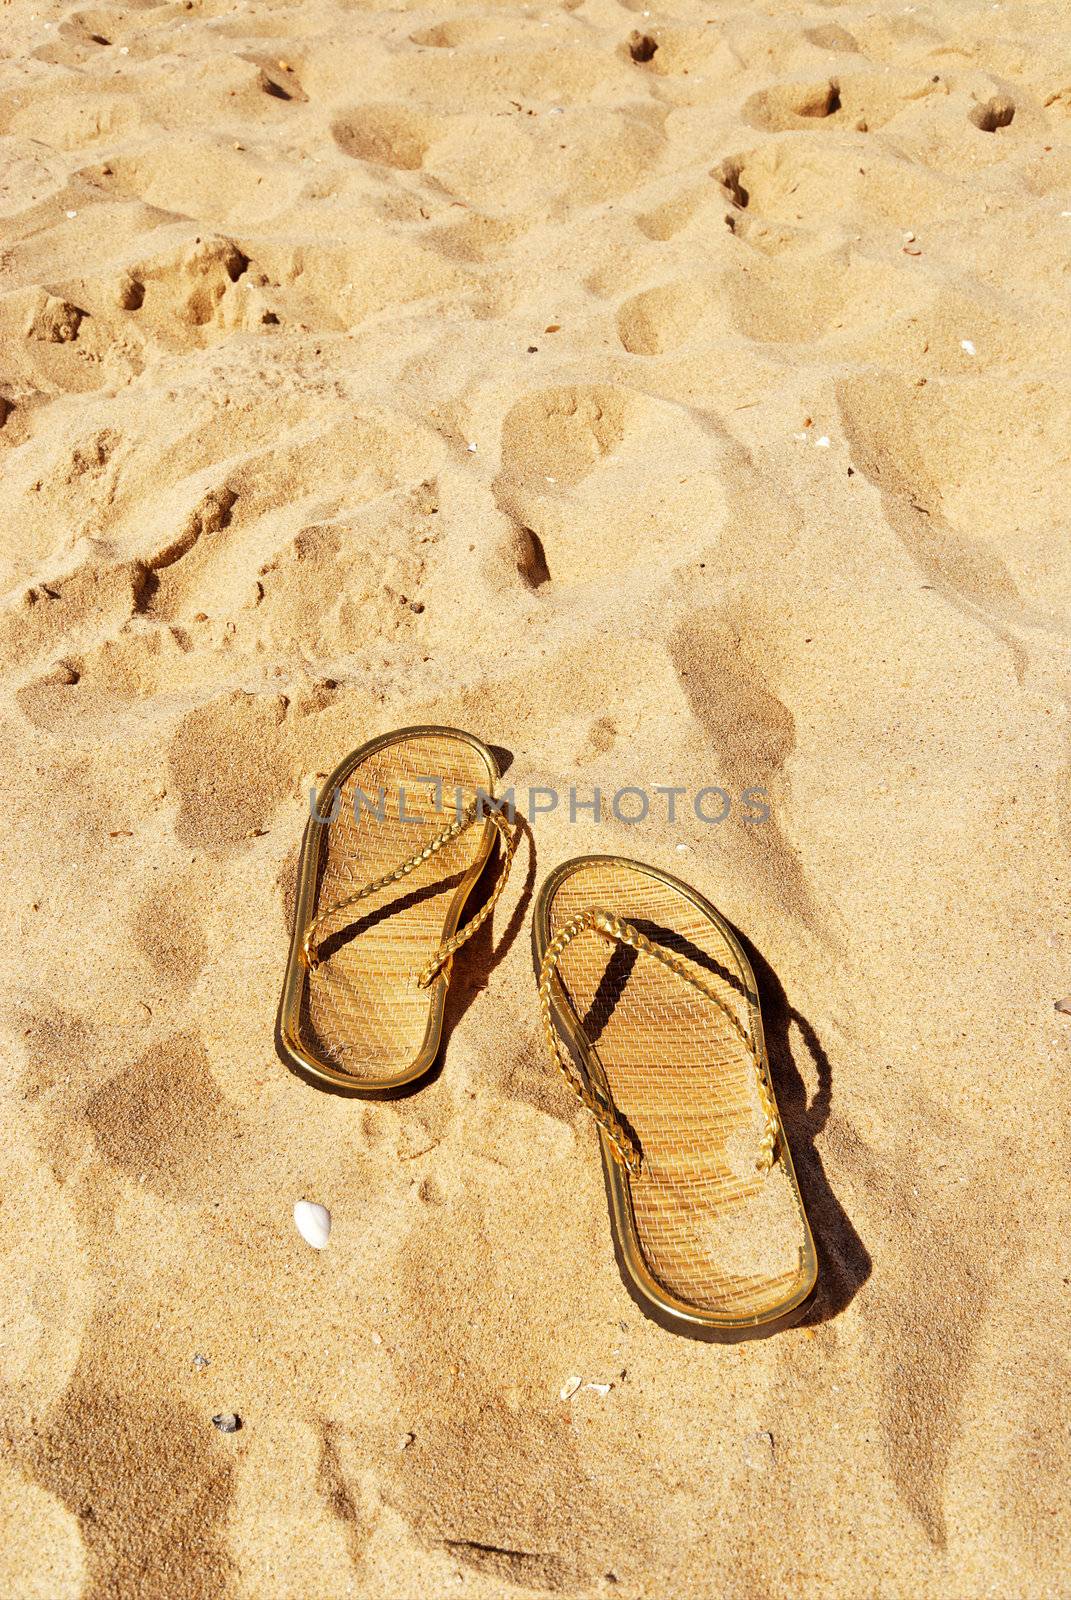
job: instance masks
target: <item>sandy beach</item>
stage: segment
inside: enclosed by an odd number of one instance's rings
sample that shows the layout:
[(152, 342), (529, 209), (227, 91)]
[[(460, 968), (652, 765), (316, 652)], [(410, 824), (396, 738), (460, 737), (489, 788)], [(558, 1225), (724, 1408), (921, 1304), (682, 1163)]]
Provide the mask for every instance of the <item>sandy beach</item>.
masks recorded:
[[(0, 1360), (0, 1593), (12, 1600), (551, 1600), (769, 1600), (805, 1596), (1040, 1600), (1071, 1595), (1068, 1196), (1068, 931), (1071, 392), (1071, 19), (1058, 4), (803, 0), (566, 0), (566, 4), (183, 0), (83, 6), (4, 0), (0, 13), (0, 721), (4, 794)], [(534, 888), (557, 863), (588, 850), (623, 853), (687, 878), (743, 934), (759, 980), (777, 1092), (820, 1258), (819, 1298), (801, 1327), (724, 1348), (675, 1337), (642, 1316), (616, 1270), (593, 1125), (546, 1064), (528, 938)], [(442, 1066), (418, 1093), (381, 1103), (320, 1091), (280, 1063), (273, 1042), (308, 794), (350, 749), (393, 727), (459, 726), (506, 753), (505, 785), (562, 796), (527, 820), (508, 890), (453, 972)], [(728, 792), (722, 823), (660, 797), (632, 824), (606, 804), (623, 787)], [(292, 1220), (302, 1198), (330, 1209), (330, 1243), (312, 1250)], [(769, 816), (750, 822), (740, 797), (757, 787)]]

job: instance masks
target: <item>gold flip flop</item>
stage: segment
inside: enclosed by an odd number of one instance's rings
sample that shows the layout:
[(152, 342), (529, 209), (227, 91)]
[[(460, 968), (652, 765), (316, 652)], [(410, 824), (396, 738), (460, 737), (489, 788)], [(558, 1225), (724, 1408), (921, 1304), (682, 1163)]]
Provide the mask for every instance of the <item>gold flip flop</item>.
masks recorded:
[(534, 913), (533, 944), (544, 1032), (553, 1062), (598, 1123), (616, 1255), (627, 1288), (645, 1311), (666, 1328), (710, 1339), (733, 1340), (770, 1333), (798, 1321), (812, 1301), (818, 1262), (771, 1084), (755, 978), (740, 943), (724, 919), (696, 891), (659, 869), (619, 857), (586, 855), (559, 866), (542, 885)]
[[(325, 1081), (360, 1093), (383, 1094), (410, 1084), (431, 1068), (438, 1051), (453, 956), (491, 914), (508, 876), (516, 842), (506, 818), (489, 803), (500, 774), (493, 752), (473, 735), (447, 727), (419, 726), (379, 736), (349, 755), (326, 780), (304, 832), (293, 933), (277, 1023), (277, 1043), (283, 1059)], [(498, 840), (502, 840), (502, 865), (495, 887), (480, 911), (458, 931), (464, 907)]]

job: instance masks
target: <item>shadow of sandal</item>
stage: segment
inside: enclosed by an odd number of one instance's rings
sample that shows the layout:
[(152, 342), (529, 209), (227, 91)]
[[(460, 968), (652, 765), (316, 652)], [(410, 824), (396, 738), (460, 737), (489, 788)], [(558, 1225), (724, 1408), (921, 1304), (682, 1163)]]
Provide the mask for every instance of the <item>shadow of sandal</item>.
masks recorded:
[[(816, 1142), (829, 1118), (832, 1101), (832, 1066), (814, 1028), (800, 1011), (791, 1006), (775, 972), (747, 938), (734, 929), (749, 958), (759, 987), (765, 1035), (777, 1099), (818, 1252), (820, 1267), (816, 1297), (801, 1326), (812, 1326), (840, 1315), (870, 1276), (872, 1265), (870, 1254), (836, 1195), (826, 1173)], [(809, 1104), (806, 1085), (793, 1056), (791, 1034), (794, 1024), (818, 1075), (816, 1091)]]
[[(437, 1076), (442, 1067), (443, 1054), (455, 1027), (481, 992), (486, 989), (490, 975), (509, 951), (527, 921), (528, 910), (535, 887), (537, 857), (534, 836), (527, 820), (517, 813), (515, 819), (519, 845), (522, 839), (527, 844), (528, 862), (521, 892), (504, 930), (496, 940), (490, 923), (485, 923), (467, 945), (463, 969), (457, 973), (448, 991), (443, 1026), (443, 1045), (432, 1076)], [(494, 883), (493, 858), (473, 893), (471, 904), (473, 916), (482, 907)]]

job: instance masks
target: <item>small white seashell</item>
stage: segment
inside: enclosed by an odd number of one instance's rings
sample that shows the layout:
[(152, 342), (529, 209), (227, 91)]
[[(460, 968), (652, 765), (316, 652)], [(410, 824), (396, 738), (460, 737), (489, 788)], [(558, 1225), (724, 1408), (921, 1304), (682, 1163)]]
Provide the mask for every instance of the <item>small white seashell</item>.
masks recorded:
[(905, 243), (911, 243), (915, 242), (916, 236), (915, 232), (910, 230), (903, 233), (903, 239)]
[(471, 453), (475, 453), (478, 447), (475, 442), (470, 442), (467, 446), (468, 451)]
[(976, 355), (976, 348), (973, 342), (968, 339), (961, 340), (961, 348), (970, 356)]
[(607, 1383), (603, 1383), (589, 1382), (584, 1385), (585, 1390), (590, 1390), (604, 1398), (611, 1390), (613, 1384)]
[(581, 1385), (582, 1381), (581, 1376), (570, 1376), (563, 1384), (559, 1392), (559, 1398), (563, 1401), (570, 1399), (577, 1392)]
[(73, 209), (68, 209), (66, 212), (66, 217), (69, 219), (74, 219), (77, 215), (77, 210)]
[(316, 1249), (323, 1249), (327, 1244), (331, 1226), (331, 1217), (329, 1212), (323, 1205), (302, 1200), (294, 1205), (294, 1221), (300, 1235), (309, 1245)]
[(825, 449), (830, 447), (831, 442), (829, 436), (822, 436), (815, 440), (815, 447)]

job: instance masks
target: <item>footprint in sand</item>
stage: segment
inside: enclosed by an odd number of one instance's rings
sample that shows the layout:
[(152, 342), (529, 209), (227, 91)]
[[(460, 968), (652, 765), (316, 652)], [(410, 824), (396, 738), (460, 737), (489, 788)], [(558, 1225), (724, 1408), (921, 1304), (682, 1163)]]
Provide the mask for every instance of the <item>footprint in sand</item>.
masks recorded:
[(191, 908), (188, 882), (182, 875), (169, 878), (154, 877), (152, 892), (142, 899), (131, 920), (131, 936), (135, 949), (146, 957), (155, 975), (175, 994), (182, 996), (190, 992), (207, 958), (208, 946), (202, 922)]
[(179, 271), (188, 286), (177, 310), (179, 319), (192, 328), (199, 328), (212, 321), (231, 285), (236, 284), (249, 267), (249, 260), (233, 241), (225, 238), (210, 238), (195, 242), (183, 255)]
[[(286, 211), (299, 194), (308, 176), (292, 164), (273, 163), (239, 141), (222, 141), (197, 132), (198, 124), (191, 119), (190, 130), (175, 131), (166, 143), (142, 143), (135, 153), (113, 153), (102, 167), (88, 168), (88, 175), (114, 197), (140, 200), (158, 214), (146, 216), (144, 232), (163, 223), (184, 222), (189, 229), (222, 232), (254, 227)], [(249, 92), (260, 115), (266, 102), (273, 103), (261, 84), (260, 69), (249, 63), (241, 63), (250, 76)], [(279, 117), (292, 114), (280, 104)]]
[(168, 754), (171, 781), (181, 800), (175, 830), (181, 844), (213, 851), (241, 844), (258, 829), (265, 827), (282, 798), (292, 791), (295, 779), (287, 719), (287, 699), (280, 694), (249, 694), (238, 690), (187, 713), (171, 739)]
[(366, 104), (334, 121), (331, 128), (333, 138), (342, 152), (356, 159), (405, 171), (417, 171), (423, 164), (426, 153), (445, 125), (443, 119), (394, 104), (374, 105)]
[(948, 184), (928, 166), (875, 142), (862, 162), (856, 140), (849, 138), (825, 140), (802, 139), (789, 132), (723, 158), (709, 173), (723, 196), (722, 213), (730, 229), (752, 248), (768, 256), (809, 250), (816, 240), (828, 251), (833, 239), (843, 239), (845, 214), (853, 216), (857, 224), (902, 233), (906, 219), (917, 228), (947, 213)]
[[(152, 1572), (155, 1592), (177, 1600), (194, 1600), (191, 1576), (211, 1594), (226, 1593), (234, 1570), (225, 1535), (234, 1468), (230, 1455), (206, 1442), (204, 1420), (178, 1396), (152, 1347), (139, 1349), (126, 1329), (101, 1323), (85, 1337), (82, 1362), (63, 1397), (25, 1433), (14, 1438), (14, 1454), (30, 1480), (56, 1498), (81, 1530), (81, 1549), (74, 1545), (74, 1531), (66, 1519), (57, 1527), (56, 1510), (51, 1505), (40, 1508), (63, 1542), (47, 1550), (60, 1569), (86, 1570), (88, 1594), (145, 1594), (146, 1573)], [(38, 1592), (49, 1597), (76, 1592), (59, 1586)], [(148, 1383), (153, 1383), (153, 1404), (143, 1399)], [(181, 1546), (175, 1541), (174, 1527), (185, 1529)], [(135, 1371), (135, 1351), (143, 1358)], [(19, 1591), (28, 1600), (34, 1590)]]
[(725, 503), (717, 469), (720, 447), (717, 437), (690, 409), (607, 384), (533, 391), (509, 409), (502, 426), (501, 467), (493, 486), (496, 503), (514, 525), (514, 557), (525, 581), (531, 586), (586, 584), (650, 566), (664, 573), (668, 557), (681, 560), (722, 524)]
[[(116, 631), (145, 608), (151, 588), (149, 571), (141, 562), (125, 560), (95, 565), (84, 559), (62, 575), (41, 580), (28, 587), (0, 613), (0, 638), (9, 651), (8, 660), (27, 667), (37, 661), (42, 668), (61, 656), (95, 642), (104, 632)], [(91, 553), (85, 548), (77, 552), (84, 558)]]
[(499, 16), (491, 18), (469, 17), (457, 17), (413, 32), (409, 37), (412, 44), (430, 48), (453, 50), (472, 45), (500, 43), (507, 19)]
[(904, 280), (901, 263), (861, 256), (844, 245), (805, 257), (798, 254), (759, 255), (747, 274), (727, 275), (723, 285), (724, 299), (736, 327), (757, 344), (817, 344), (824, 339), (849, 344), (855, 329), (862, 338), (891, 302), (900, 304), (902, 315), (927, 301), (925, 287), (914, 279)]
[(190, 1201), (201, 1204), (219, 1182), (227, 1165), (238, 1159), (241, 1120), (220, 1093), (199, 1039), (180, 1035), (157, 1044), (133, 1064), (109, 1079), (89, 1097), (84, 1114), (98, 1153), (133, 1182), (172, 1202)]
[(660, 242), (666, 242), (685, 230), (697, 218), (703, 219), (709, 200), (707, 189), (694, 186), (688, 188), (652, 209), (638, 214), (636, 218), (637, 225), (645, 237)]
[(631, 354), (654, 356), (684, 348), (706, 348), (729, 330), (720, 273), (664, 285), (631, 296), (620, 306), (617, 318), (618, 334), (623, 348)]
[(771, 132), (812, 130), (835, 127), (862, 132), (874, 131), (901, 113), (909, 104), (934, 94), (948, 93), (942, 81), (916, 74), (851, 73), (801, 82), (776, 84), (751, 96), (742, 109), (742, 116), (751, 126)]
[[(120, 341), (140, 369), (139, 352), (145, 347), (187, 351), (220, 340), (236, 326), (257, 325), (267, 301), (246, 274), (251, 262), (233, 239), (208, 233), (194, 235), (191, 228), (184, 243), (173, 243), (155, 253), (129, 254), (126, 260), (82, 282), (87, 303), (93, 313), (89, 326), (100, 325), (97, 344)], [(51, 337), (85, 339), (85, 328), (80, 319), (71, 335), (59, 334)], [(115, 316), (115, 312), (140, 314)]]
[[(917, 1133), (887, 1156), (882, 1178), (890, 1221), (904, 1237), (905, 1250), (889, 1261), (884, 1286), (875, 1274), (878, 1304), (869, 1308), (879, 1382), (881, 1446), (890, 1480), (907, 1510), (914, 1516), (935, 1548), (943, 1549), (948, 1541), (948, 1477), (968, 1421), (964, 1412), (975, 1366), (986, 1347), (990, 1305), (999, 1285), (1026, 1250), (1019, 1222), (998, 1182), (978, 1173), (969, 1193), (946, 1189), (939, 1202), (946, 1219), (940, 1231), (920, 1224), (917, 1197), (923, 1184), (934, 1187), (934, 1164), (961, 1140), (946, 1103), (915, 1094), (908, 1102), (914, 1129), (929, 1130), (930, 1150), (919, 1146)], [(883, 1301), (895, 1306), (896, 1333), (891, 1335)], [(925, 1254), (931, 1271), (922, 1278), (914, 1267)], [(940, 1295), (932, 1292), (934, 1282), (943, 1285)]]
[[(645, 1515), (602, 1504), (600, 1486), (589, 1483), (582, 1506), (571, 1497), (559, 1498), (555, 1485), (572, 1478), (581, 1444), (576, 1427), (547, 1425), (545, 1406), (539, 1416), (517, 1402), (517, 1392), (481, 1362), (480, 1353), (464, 1333), (474, 1305), (498, 1299), (507, 1280), (533, 1285), (507, 1313), (515, 1371), (525, 1373), (524, 1385), (555, 1395), (561, 1383), (549, 1305), (539, 1303), (540, 1264), (561, 1240), (548, 1217), (530, 1219), (524, 1242), (509, 1248), (521, 1278), (506, 1274), (496, 1283), (499, 1249), (456, 1251), (457, 1237), (496, 1240), (499, 1230), (481, 1208), (480, 1198), (451, 1192), (445, 1204), (422, 1209), (420, 1227), (403, 1242), (392, 1282), (392, 1299), (427, 1307), (426, 1325), (417, 1339), (389, 1308), (394, 1376), (404, 1394), (419, 1380), (421, 1387), (420, 1449), (395, 1452), (383, 1493), (423, 1545), (441, 1549), (495, 1594), (532, 1589), (568, 1595), (591, 1593), (610, 1564), (609, 1548), (640, 1537)], [(514, 1469), (531, 1491), (504, 1512), (501, 1496), (501, 1441), (507, 1437)], [(555, 1500), (556, 1536), (549, 1541), (540, 1508)], [(570, 1293), (568, 1264), (558, 1278), (561, 1293)], [(583, 1289), (577, 1288), (591, 1306), (590, 1273)], [(591, 1531), (613, 1527), (613, 1540)], [(466, 1366), (465, 1379), (458, 1381), (459, 1360)]]
[(808, 42), (820, 49), (848, 53), (860, 53), (860, 46), (854, 35), (838, 24), (828, 24), (805, 30), (804, 35)]
[[(940, 379), (919, 387), (888, 375), (844, 379), (837, 389), (840, 412), (858, 468), (881, 491), (889, 522), (924, 578), (1004, 637), (1008, 626), (1061, 630), (1060, 619), (1071, 600), (1071, 576), (1065, 567), (1055, 568), (1046, 554), (1051, 528), (1059, 522), (1066, 444), (1051, 394), (1029, 380), (1016, 383), (1006, 391), (1006, 405), (995, 407), (986, 388)], [(1015, 507), (1014, 514), (992, 521), (993, 503)], [(972, 471), (964, 471), (965, 460), (977, 463)]]

